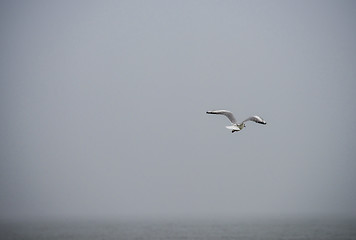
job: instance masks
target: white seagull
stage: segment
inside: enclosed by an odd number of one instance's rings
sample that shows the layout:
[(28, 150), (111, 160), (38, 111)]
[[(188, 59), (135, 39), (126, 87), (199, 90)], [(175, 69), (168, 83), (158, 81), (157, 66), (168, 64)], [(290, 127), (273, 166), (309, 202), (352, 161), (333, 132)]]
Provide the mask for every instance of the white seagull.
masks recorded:
[(232, 124), (231, 126), (226, 126), (226, 128), (232, 130), (232, 133), (236, 132), (234, 131), (239, 131), (246, 127), (245, 122), (249, 121), (253, 121), (257, 123), (263, 124), (265, 125), (266, 123), (267, 122), (260, 117), (258, 116), (252, 116), (239, 123), (238, 124), (232, 112), (225, 110), (215, 110), (213, 111), (208, 111), (205, 113), (210, 114), (215, 114), (224, 115), (229, 119)]

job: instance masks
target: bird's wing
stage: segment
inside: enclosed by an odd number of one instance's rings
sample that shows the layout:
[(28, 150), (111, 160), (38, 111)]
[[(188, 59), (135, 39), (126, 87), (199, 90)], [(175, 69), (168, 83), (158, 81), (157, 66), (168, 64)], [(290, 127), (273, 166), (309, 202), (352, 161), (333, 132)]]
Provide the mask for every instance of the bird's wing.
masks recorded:
[(205, 113), (210, 114), (216, 114), (225, 115), (231, 122), (231, 123), (235, 124), (237, 123), (235, 118), (232, 113), (232, 112), (225, 110), (216, 110), (212, 111), (208, 111)]
[(247, 121), (253, 121), (257, 123), (264, 124), (266, 124), (266, 121), (261, 118), (262, 117), (256, 116), (252, 116), (248, 118), (241, 123), (243, 123)]

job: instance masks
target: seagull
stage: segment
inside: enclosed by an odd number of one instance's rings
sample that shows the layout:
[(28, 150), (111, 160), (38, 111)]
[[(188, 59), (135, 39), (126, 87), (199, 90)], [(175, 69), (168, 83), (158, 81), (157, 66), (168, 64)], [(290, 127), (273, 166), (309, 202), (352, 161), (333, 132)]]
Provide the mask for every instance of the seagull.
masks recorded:
[(232, 112), (225, 110), (214, 110), (212, 111), (208, 111), (205, 113), (210, 114), (215, 114), (224, 115), (229, 119), (232, 124), (231, 126), (226, 126), (226, 128), (232, 130), (232, 133), (242, 130), (245, 126), (246, 128), (245, 122), (249, 121), (253, 121), (257, 123), (266, 125), (266, 121), (261, 118), (262, 117), (256, 116), (252, 116), (239, 123), (238, 124)]

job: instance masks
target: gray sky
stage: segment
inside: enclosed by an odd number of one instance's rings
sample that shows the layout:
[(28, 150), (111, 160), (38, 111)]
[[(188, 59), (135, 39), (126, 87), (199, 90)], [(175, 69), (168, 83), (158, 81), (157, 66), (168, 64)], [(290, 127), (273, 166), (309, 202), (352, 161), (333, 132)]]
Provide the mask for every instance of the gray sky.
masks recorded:
[[(356, 3), (351, 1), (200, 1), (2, 1), (0, 5), (0, 135), (0, 218), (73, 217), (180, 217), (323, 216), (327, 215), (356, 216), (356, 96)], [(205, 115), (205, 110), (230, 109), (239, 121), (253, 114), (260, 115), (269, 123), (265, 126), (251, 123), (243, 131), (233, 134), (223, 127), (229, 124), (228, 120), (220, 116)]]

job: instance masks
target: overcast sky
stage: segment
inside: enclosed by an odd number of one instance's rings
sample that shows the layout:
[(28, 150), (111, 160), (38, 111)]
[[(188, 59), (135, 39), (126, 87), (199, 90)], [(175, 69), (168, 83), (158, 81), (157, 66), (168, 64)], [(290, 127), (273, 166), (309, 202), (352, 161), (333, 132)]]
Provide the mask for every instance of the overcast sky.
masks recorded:
[[(39, 217), (62, 218), (182, 217), (321, 216), (356, 216), (356, 3), (352, 1), (202, 1), (1, 1), (0, 8), (0, 218), (35, 218)], [(230, 123), (224, 116), (206, 115), (206, 110), (227, 109), (233, 111), (239, 121), (256, 114), (267, 120), (267, 126), (248, 122), (246, 130), (232, 134), (224, 127)]]

